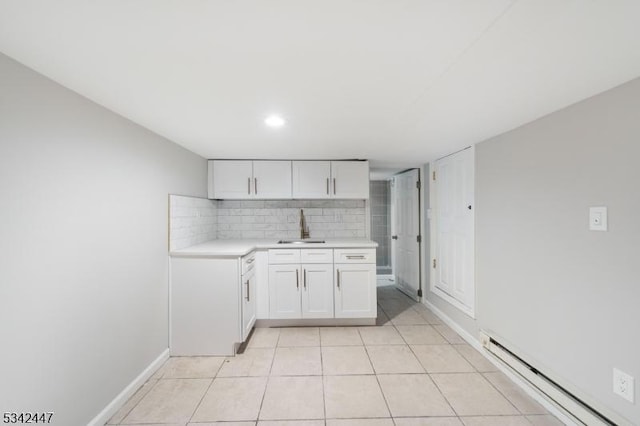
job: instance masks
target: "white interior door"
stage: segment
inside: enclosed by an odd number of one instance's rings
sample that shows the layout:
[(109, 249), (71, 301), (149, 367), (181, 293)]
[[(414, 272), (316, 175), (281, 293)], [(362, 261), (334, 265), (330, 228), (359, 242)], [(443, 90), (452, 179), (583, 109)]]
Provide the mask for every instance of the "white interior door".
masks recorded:
[(392, 198), (393, 208), (393, 247), (394, 267), (393, 272), (395, 276), (396, 285), (404, 292), (414, 299), (419, 299), (420, 290), (420, 243), (418, 239), (420, 235), (420, 193), (418, 183), (420, 178), (418, 169), (413, 169), (397, 175), (393, 179), (393, 194)]
[(435, 174), (432, 178), (432, 187), (435, 197), (435, 213), (434, 222), (435, 248), (432, 260), (435, 274), (434, 286), (436, 292), (468, 314), (473, 316), (475, 295), (474, 280), (474, 185), (474, 149), (472, 147), (436, 161), (434, 165)]

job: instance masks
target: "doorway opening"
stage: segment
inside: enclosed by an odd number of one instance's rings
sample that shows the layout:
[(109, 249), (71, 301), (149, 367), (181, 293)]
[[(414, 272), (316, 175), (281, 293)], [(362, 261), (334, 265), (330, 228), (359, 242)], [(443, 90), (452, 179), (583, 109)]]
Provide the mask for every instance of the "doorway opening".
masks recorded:
[(391, 244), (391, 182), (388, 180), (372, 180), (370, 183), (370, 203), (371, 225), (371, 239), (379, 244), (376, 253), (376, 271), (378, 276), (391, 276), (393, 273), (392, 269)]
[(421, 180), (420, 169), (415, 168), (404, 171), (393, 176), (391, 183), (391, 204), (392, 242), (391, 246), (393, 270), (396, 287), (415, 300), (420, 301), (422, 296), (421, 277), (421, 245), (422, 245), (420, 204)]

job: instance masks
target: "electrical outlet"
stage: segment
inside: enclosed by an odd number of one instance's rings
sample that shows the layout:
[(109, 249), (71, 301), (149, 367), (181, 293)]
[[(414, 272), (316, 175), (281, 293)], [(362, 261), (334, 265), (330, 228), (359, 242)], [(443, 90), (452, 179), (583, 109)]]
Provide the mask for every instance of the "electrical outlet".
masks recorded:
[(619, 370), (615, 368), (613, 370), (613, 392), (618, 395), (632, 403), (634, 403), (634, 378), (630, 375)]

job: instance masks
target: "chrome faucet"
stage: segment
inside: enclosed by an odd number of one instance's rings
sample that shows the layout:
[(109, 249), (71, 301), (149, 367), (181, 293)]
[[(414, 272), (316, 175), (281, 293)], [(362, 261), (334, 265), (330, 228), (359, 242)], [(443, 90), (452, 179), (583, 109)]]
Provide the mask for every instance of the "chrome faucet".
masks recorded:
[(302, 239), (309, 238), (310, 234), (304, 215), (302, 208), (300, 211), (300, 238)]

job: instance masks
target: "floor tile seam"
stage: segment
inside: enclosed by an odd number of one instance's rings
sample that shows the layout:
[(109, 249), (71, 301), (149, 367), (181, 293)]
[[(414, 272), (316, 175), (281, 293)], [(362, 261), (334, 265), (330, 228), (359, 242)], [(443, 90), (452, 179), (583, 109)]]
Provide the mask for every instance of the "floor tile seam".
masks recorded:
[(256, 426), (260, 420), (260, 414), (261, 414), (268, 387), (272, 377), (279, 377), (277, 376), (271, 376), (271, 374), (275, 360), (276, 353), (277, 349), (277, 343), (279, 342), (280, 335), (280, 331), (278, 331), (278, 338), (276, 341), (276, 347), (273, 348), (274, 352), (269, 369), (268, 374), (266, 377), (266, 381), (260, 404), (257, 415), (256, 422)]
[[(439, 330), (438, 329), (438, 328), (434, 326), (433, 328), (439, 333), (448, 344), (452, 345), (455, 344), (451, 342), (444, 334), (444, 333)], [(444, 324), (437, 324), (439, 325), (443, 325), (446, 327), (448, 327)], [(455, 331), (454, 332), (455, 334)]]
[(264, 388), (260, 402), (260, 407), (259, 405), (258, 411), (256, 415), (256, 421), (255, 419), (256, 425), (257, 425), (260, 420), (260, 415), (261, 415), (265, 400), (267, 391), (272, 377), (270, 376), (266, 378), (266, 380)]
[(322, 348), (327, 347), (353, 347), (364, 346), (364, 342), (363, 344), (350, 344), (334, 345), (336, 344), (330, 345), (323, 345), (319, 346)]
[(390, 408), (389, 402), (387, 400), (387, 396), (386, 396), (378, 377), (378, 376), (376, 373), (375, 379), (377, 383), (384, 401), (385, 401), (385, 404), (390, 417), (393, 417), (393, 414)]
[[(501, 391), (493, 382), (486, 377), (485, 376), (486, 373), (479, 373), (481, 372), (477, 373), (496, 390), (511, 406), (515, 408), (517, 412), (524, 416), (525, 415), (527, 415), (521, 411), (512, 401), (506, 394), (506, 393)], [(509, 380), (512, 380), (510, 379), (506, 378)]]
[(325, 381), (324, 376), (325, 378), (324, 369), (324, 359), (322, 354), (322, 350), (320, 350), (321, 370), (322, 373), (321, 378), (322, 400), (323, 411), (324, 421), (325, 426), (326, 426), (327, 410), (326, 406), (325, 389)]
[(204, 399), (211, 388), (215, 379), (216, 378), (212, 378), (204, 393), (202, 395), (195, 408), (191, 414), (187, 423), (187, 424), (192, 422), (191, 421), (200, 407)]
[[(453, 373), (451, 374), (460, 373), (477, 373), (481, 374), (473, 364), (460, 353), (456, 349), (456, 351), (463, 359), (474, 371), (469, 371), (463, 372), (465, 371), (453, 372), (432, 372), (434, 374), (438, 374), (443, 373), (441, 374)], [(445, 344), (421, 344), (409, 345), (413, 352), (413, 346), (455, 346), (452, 344), (449, 343)], [(422, 365), (422, 363), (415, 352), (413, 353), (418, 359)], [(423, 366), (427, 371), (427, 367), (423, 365)], [(432, 373), (430, 372), (426, 371), (429, 373)]]
[(429, 378), (445, 401), (449, 406), (456, 417), (460, 417), (460, 415), (456, 410), (452, 403), (450, 401), (446, 396), (443, 391), (440, 387), (437, 382), (432, 376), (433, 375), (429, 374)]
[[(473, 350), (476, 350), (467, 343), (459, 343), (455, 344), (451, 344), (456, 351), (457, 352), (479, 373), (481, 374), (486, 373), (481, 371), (480, 370), (464, 353), (459, 350), (458, 346), (461, 347), (469, 347)], [(490, 372), (492, 371), (487, 371)]]
[(375, 367), (372, 361), (369, 353), (366, 347), (365, 346), (365, 351), (374, 372), (375, 379), (378, 386), (378, 388), (382, 396), (386, 406), (389, 417), (392, 417), (392, 413), (388, 402), (379, 380), (377, 376), (378, 376), (376, 372)]

